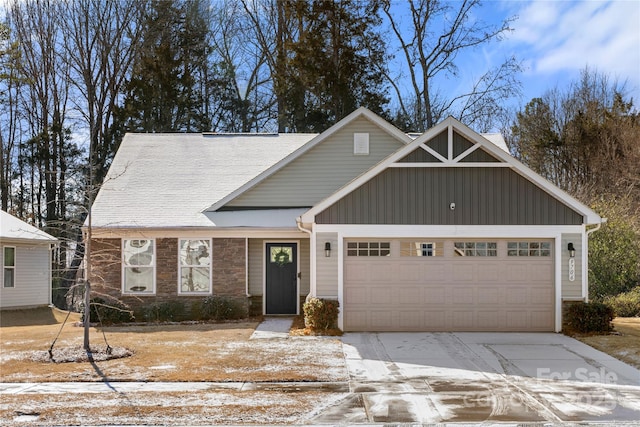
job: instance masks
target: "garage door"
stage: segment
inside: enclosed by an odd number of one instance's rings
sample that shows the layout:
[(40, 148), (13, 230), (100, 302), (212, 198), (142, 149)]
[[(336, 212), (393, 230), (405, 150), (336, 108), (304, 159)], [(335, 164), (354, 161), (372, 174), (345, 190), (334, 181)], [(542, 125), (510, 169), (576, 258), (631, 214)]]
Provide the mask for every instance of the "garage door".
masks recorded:
[(345, 241), (344, 290), (344, 329), (349, 331), (554, 331), (553, 240), (493, 239), (475, 240), (469, 239), (439, 240), (419, 238), (406, 240), (364, 239)]

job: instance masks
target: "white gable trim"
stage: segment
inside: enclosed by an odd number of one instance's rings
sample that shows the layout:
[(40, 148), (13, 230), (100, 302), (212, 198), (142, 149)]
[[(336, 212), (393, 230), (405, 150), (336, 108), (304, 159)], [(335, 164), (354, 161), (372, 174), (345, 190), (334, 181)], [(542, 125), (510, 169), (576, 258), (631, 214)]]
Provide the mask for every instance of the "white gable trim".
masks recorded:
[(412, 140), (410, 137), (374, 113), (363, 107), (356, 110), (322, 133), (315, 137), (310, 141), (269, 168), (251, 180), (206, 209), (201, 212), (217, 210), (266, 179), (274, 174), (288, 164), (294, 161), (301, 156), (359, 117), (365, 117), (394, 138), (405, 144), (409, 144)]
[[(568, 194), (545, 179), (479, 134), (469, 128), (452, 117), (449, 117), (442, 122), (435, 126), (370, 169), (344, 186), (333, 194), (323, 200), (303, 214), (300, 218), (302, 223), (309, 224), (315, 222), (315, 216), (382, 172), (390, 167), (413, 167), (413, 163), (396, 163), (417, 148), (425, 149), (444, 163), (423, 163), (424, 167), (510, 167), (516, 172), (583, 216), (586, 224), (598, 224), (602, 222), (602, 218), (595, 212)], [(462, 154), (453, 159), (452, 140), (454, 130), (488, 152), (503, 163), (462, 163), (456, 161), (463, 158)], [(447, 160), (430, 149), (425, 143), (447, 129), (449, 142)]]

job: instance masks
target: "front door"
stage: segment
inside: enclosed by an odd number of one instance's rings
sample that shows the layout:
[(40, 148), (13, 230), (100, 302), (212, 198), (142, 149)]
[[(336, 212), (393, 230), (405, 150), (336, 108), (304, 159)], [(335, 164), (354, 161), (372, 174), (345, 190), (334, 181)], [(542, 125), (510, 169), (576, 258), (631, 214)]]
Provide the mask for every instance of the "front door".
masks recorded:
[(266, 267), (265, 314), (297, 314), (297, 243), (266, 243)]

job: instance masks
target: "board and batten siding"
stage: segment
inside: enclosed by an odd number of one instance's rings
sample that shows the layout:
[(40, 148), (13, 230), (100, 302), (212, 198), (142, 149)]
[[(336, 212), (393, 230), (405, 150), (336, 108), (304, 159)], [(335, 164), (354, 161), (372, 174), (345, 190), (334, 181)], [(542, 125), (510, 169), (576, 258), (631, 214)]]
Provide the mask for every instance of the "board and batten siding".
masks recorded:
[[(562, 234), (561, 241), (561, 255), (562, 299), (581, 299), (585, 296), (582, 295), (582, 256), (583, 252), (582, 239), (582, 235), (578, 233)], [(570, 257), (567, 248), (569, 242), (573, 243), (576, 253), (574, 258), (575, 262), (575, 281), (569, 281), (569, 263)]]
[[(266, 179), (227, 204), (226, 208), (241, 207), (301, 207), (314, 205), (401, 147), (402, 143), (365, 118), (359, 118), (335, 133)], [(369, 155), (354, 155), (354, 133), (369, 133)]]
[[(264, 273), (264, 264), (265, 260), (263, 252), (265, 247), (265, 242), (276, 242), (285, 240), (273, 238), (275, 239), (249, 239), (249, 264), (248, 269), (249, 293), (254, 296), (258, 296), (263, 295)], [(300, 283), (300, 295), (305, 296), (310, 292), (310, 247), (308, 239), (301, 239), (299, 242), (298, 253), (301, 276)], [(296, 240), (287, 240), (287, 242), (293, 242)]]
[[(338, 294), (338, 262), (339, 258), (338, 247), (338, 238), (337, 233), (317, 233), (316, 238), (316, 294), (318, 297), (337, 298)], [(326, 257), (325, 252), (325, 243), (330, 242), (332, 251), (330, 257)]]
[[(388, 168), (317, 215), (316, 224), (406, 224), (443, 225), (578, 225), (583, 223), (582, 216), (537, 186), (509, 168), (465, 167), (410, 168)], [(455, 210), (450, 209), (450, 203), (455, 203)]]
[[(12, 288), (4, 288), (2, 283), (0, 283), (0, 308), (13, 308), (46, 305), (50, 303), (51, 298), (50, 267), (51, 263), (49, 245), (31, 245), (2, 243), (2, 247), (7, 246), (16, 248), (15, 255), (15, 286)], [(4, 265), (4, 250), (0, 250), (0, 265)]]

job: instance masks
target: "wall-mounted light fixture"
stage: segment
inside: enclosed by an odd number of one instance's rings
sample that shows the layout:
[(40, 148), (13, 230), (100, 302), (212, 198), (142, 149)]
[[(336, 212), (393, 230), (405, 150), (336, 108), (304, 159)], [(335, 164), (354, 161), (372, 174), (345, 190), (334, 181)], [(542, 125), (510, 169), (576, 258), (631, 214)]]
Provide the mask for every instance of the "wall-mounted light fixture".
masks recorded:
[(573, 258), (575, 257), (575, 250), (574, 245), (571, 241), (569, 244), (568, 242), (568, 247), (567, 247), (569, 254), (570, 257)]
[(331, 255), (331, 244), (330, 242), (326, 242), (325, 245), (325, 255), (326, 257), (330, 257)]
[(453, 211), (454, 209), (455, 211), (456, 205), (454, 202), (451, 202), (449, 207), (451, 208), (449, 209)]

